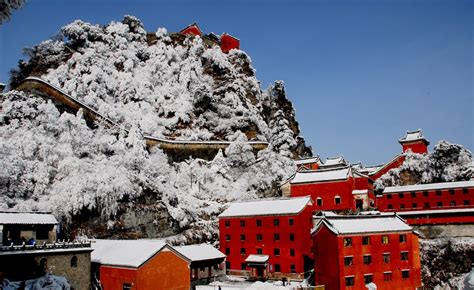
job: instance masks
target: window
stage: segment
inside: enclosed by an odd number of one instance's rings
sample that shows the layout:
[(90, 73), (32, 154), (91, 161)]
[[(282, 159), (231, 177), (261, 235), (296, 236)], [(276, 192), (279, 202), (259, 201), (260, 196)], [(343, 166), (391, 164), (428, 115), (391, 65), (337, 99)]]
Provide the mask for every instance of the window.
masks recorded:
[(348, 257), (344, 257), (344, 264), (345, 266), (349, 266), (353, 265), (353, 257), (351, 256), (346, 256)]
[(443, 205), (443, 203), (441, 202), (437, 202), (437, 207), (442, 207)]
[(387, 194), (387, 199), (392, 199), (392, 194)]
[(468, 188), (463, 188), (463, 194), (468, 194), (469, 190), (468, 192)]
[(128, 290), (132, 289), (132, 284), (130, 283), (123, 283), (123, 285), (122, 289), (124, 290)]
[(246, 248), (241, 248), (240, 251), (241, 256), (242, 255), (246, 255)]
[(470, 200), (464, 200), (464, 205), (470, 205)]
[(425, 202), (424, 204), (424, 208), (430, 208), (430, 206), (429, 202)]
[(276, 256), (280, 256), (280, 249), (279, 248), (275, 248), (274, 251), (274, 255)]
[(400, 209), (405, 209), (405, 205), (404, 204), (400, 204)]
[(449, 191), (450, 195), (454, 195), (455, 194), (455, 190), (454, 189), (450, 189)]
[(230, 227), (230, 221), (226, 220), (225, 223), (225, 227)]
[(416, 197), (416, 192), (411, 192), (411, 197), (414, 198)]
[(279, 241), (280, 239), (280, 235), (277, 233), (275, 233), (274, 236), (274, 241)]
[(345, 285), (348, 286), (354, 286), (354, 276), (350, 276), (352, 277), (345, 277)]
[(226, 241), (230, 241), (231, 240), (231, 236), (229, 235), (225, 235), (225, 237)]
[(398, 196), (400, 198), (404, 198), (404, 193), (399, 193)]
[(387, 235), (383, 235), (385, 236), (382, 236), (382, 244), (388, 244), (389, 242), (389, 237)]
[(341, 204), (341, 197), (340, 196), (336, 196), (335, 199), (335, 204), (337, 205)]
[(344, 238), (343, 241), (344, 247), (348, 247), (352, 246), (352, 238)]
[(274, 222), (274, 226), (279, 226), (279, 220), (278, 219), (274, 219), (273, 224)]
[(423, 195), (424, 197), (428, 197), (429, 196), (429, 192), (425, 191), (424, 190)]
[(257, 227), (261, 227), (262, 225), (262, 220), (257, 219), (256, 221), (256, 225)]
[(290, 241), (294, 241), (294, 234), (292, 233), (289, 234), (289, 239)]
[(228, 261), (226, 261), (226, 268), (227, 270), (231, 269), (231, 263)]
[(295, 249), (290, 249), (290, 256), (293, 256), (291, 257), (295, 256)]
[(393, 205), (392, 204), (388, 204), (387, 208), (389, 209), (393, 209)]
[(225, 254), (228, 255), (230, 255), (230, 248), (226, 248), (225, 250)]
[(456, 202), (454, 201), (450, 201), (450, 206), (456, 206)]
[(417, 203), (412, 203), (412, 208), (417, 208)]
[(281, 269), (280, 264), (275, 264), (275, 272), (281, 272)]
[(241, 263), (241, 270), (246, 270), (246, 263)]
[(263, 250), (261, 248), (257, 248), (256, 250), (257, 254), (261, 255), (262, 253), (263, 255)]
[(363, 263), (366, 264), (371, 264), (371, 255), (364, 255), (363, 258)]
[(371, 274), (365, 274), (364, 277), (364, 283), (367, 284), (371, 283), (373, 280), (373, 275)]
[(240, 226), (243, 227), (245, 227), (245, 221), (243, 220), (240, 221)]
[(256, 234), (256, 240), (258, 241), (262, 241), (262, 234)]
[(73, 256), (71, 259), (70, 264), (71, 267), (76, 268), (77, 266), (77, 256)]
[(404, 261), (408, 261), (408, 252), (404, 251), (406, 252), (401, 252), (401, 260)]
[(289, 225), (292, 226), (294, 225), (294, 219), (293, 218), (289, 218), (288, 221)]
[(402, 270), (402, 278), (409, 278), (410, 275), (409, 270)]
[(391, 257), (390, 253), (384, 253), (383, 256), (383, 262), (386, 263), (390, 263), (391, 259)]
[(436, 191), (436, 196), (442, 196), (442, 192), (439, 190)]
[(291, 264), (290, 267), (290, 272), (292, 273), (296, 273), (296, 268), (294, 264)]
[(392, 279), (392, 272), (384, 272), (383, 277), (384, 277), (384, 281), (391, 281)]
[(362, 237), (362, 244), (365, 245), (369, 245), (370, 243), (370, 237)]
[(399, 242), (401, 243), (405, 243), (407, 240), (407, 238), (405, 234), (401, 234), (403, 235), (399, 235)]
[(245, 238), (245, 234), (241, 234), (240, 236), (240, 240), (243, 241), (245, 241), (246, 237)]
[(316, 200), (317, 204), (317, 206), (322, 206), (323, 203), (322, 198), (318, 197)]

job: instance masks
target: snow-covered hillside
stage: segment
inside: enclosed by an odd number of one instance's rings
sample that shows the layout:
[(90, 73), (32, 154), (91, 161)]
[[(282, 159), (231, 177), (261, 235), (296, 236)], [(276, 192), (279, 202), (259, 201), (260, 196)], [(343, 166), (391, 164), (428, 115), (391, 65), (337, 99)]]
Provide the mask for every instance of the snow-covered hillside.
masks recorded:
[[(110, 230), (119, 227), (126, 233), (128, 224), (138, 237), (151, 237), (182, 233), (184, 238), (192, 236), (192, 230), (199, 230), (202, 239), (214, 239), (217, 232), (215, 217), (229, 201), (254, 199), (264, 195), (275, 195), (279, 182), (292, 174), (293, 164), (291, 158), (295, 153), (299, 131), (291, 103), (287, 100), (282, 82), (278, 82), (265, 91), (261, 90), (249, 57), (242, 51), (236, 49), (225, 55), (218, 47), (207, 47), (199, 37), (186, 37), (183, 42), (176, 42), (161, 27), (156, 33), (157, 43), (149, 43), (141, 21), (127, 15), (122, 22), (114, 22), (104, 27), (77, 21), (62, 28), (63, 39), (45, 41), (29, 51), (30, 60), (21, 63), (19, 69), (12, 74), (11, 87), (29, 75), (40, 76), (119, 124), (121, 128), (108, 128), (101, 122), (91, 127), (87, 125), (80, 111), (75, 115), (63, 111), (48, 99), (13, 90), (3, 95), (1, 100), (0, 133), (0, 157), (3, 165), (0, 174), (0, 205), (1, 209), (50, 210), (74, 230), (81, 229), (90, 220), (98, 221)], [(144, 134), (184, 140), (228, 140), (233, 142), (226, 150), (220, 152), (210, 161), (190, 158), (185, 162), (169, 162), (169, 158), (158, 148), (147, 150), (143, 138)], [(147, 206), (159, 205), (166, 222), (157, 225), (158, 231), (148, 231), (144, 228), (159, 222), (153, 217), (137, 214), (134, 221), (124, 221), (123, 213), (145, 211), (136, 204), (145, 197)], [(271, 146), (255, 155), (246, 140), (268, 141)], [(88, 228), (86, 234), (95, 233)]]

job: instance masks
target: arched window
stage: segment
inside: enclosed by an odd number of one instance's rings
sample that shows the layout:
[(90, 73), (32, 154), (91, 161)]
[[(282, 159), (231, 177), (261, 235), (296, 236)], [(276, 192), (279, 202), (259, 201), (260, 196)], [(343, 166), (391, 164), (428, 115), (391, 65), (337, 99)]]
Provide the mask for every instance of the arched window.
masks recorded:
[(339, 196), (335, 196), (335, 204), (337, 205), (341, 204), (341, 197)]
[(316, 201), (317, 205), (318, 206), (322, 206), (323, 202), (322, 198), (321, 197), (317, 197)]
[(77, 266), (77, 256), (73, 256), (71, 259), (70, 263), (71, 267), (76, 268)]

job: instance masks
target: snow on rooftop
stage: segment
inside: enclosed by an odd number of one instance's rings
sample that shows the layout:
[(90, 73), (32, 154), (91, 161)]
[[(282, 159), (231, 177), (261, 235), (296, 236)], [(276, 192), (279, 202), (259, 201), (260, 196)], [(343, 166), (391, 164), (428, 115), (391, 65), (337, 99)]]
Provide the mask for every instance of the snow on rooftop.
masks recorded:
[(296, 160), (294, 160), (294, 163), (297, 165), (307, 164), (314, 163), (319, 163), (320, 161), (319, 156), (315, 156), (315, 157), (308, 158)]
[(52, 214), (48, 213), (38, 213), (16, 212), (0, 212), (0, 224), (58, 224), (58, 222)]
[(252, 216), (279, 215), (297, 214), (301, 212), (311, 200), (310, 197), (299, 197), (297, 198), (282, 199), (272, 200), (262, 200), (249, 202), (233, 203), (222, 213), (218, 217), (229, 217)]
[(323, 166), (328, 166), (343, 165), (347, 165), (347, 163), (342, 156), (338, 156), (340, 157), (328, 157), (324, 163)]
[(404, 142), (409, 142), (421, 140), (424, 140), (428, 142), (424, 137), (422, 132), (421, 129), (419, 129), (415, 131), (407, 131), (407, 133), (405, 137), (399, 139), (399, 142), (403, 143)]
[(442, 183), (438, 183), (422, 184), (402, 186), (386, 187), (383, 192), (384, 194), (389, 193), (403, 192), (418, 191), (431, 190), (448, 189), (459, 188), (474, 187), (474, 179), (469, 181), (448, 182)]
[(327, 216), (319, 222), (316, 228), (318, 228), (323, 222), (327, 224), (330, 229), (337, 234), (347, 234), (370, 233), (384, 232), (405, 231), (410, 231), (413, 229), (401, 219), (394, 215), (389, 216)]
[(474, 213), (474, 208), (455, 208), (453, 209), (443, 209), (427, 210), (407, 211), (402, 211), (396, 213), (401, 216), (408, 215), (423, 215), (451, 213)]
[(269, 260), (269, 256), (267, 255), (260, 255), (250, 254), (245, 260), (245, 262), (250, 263), (265, 263)]
[(174, 249), (193, 262), (196, 261), (200, 261), (218, 259), (222, 259), (226, 257), (224, 254), (211, 245), (202, 243), (204, 244), (199, 244), (173, 247)]
[(91, 254), (91, 261), (105, 265), (111, 265), (129, 267), (137, 268), (139, 267), (163, 248), (167, 245), (164, 241), (158, 240), (103, 240), (97, 239), (91, 241), (91, 246), (94, 250)]
[(292, 184), (299, 183), (304, 183), (317, 182), (337, 180), (343, 180), (347, 179), (350, 173), (350, 167), (346, 167), (339, 169), (323, 170), (321, 169), (313, 171), (307, 171), (297, 172), (295, 176), (291, 182)]
[(353, 190), (352, 193), (354, 195), (358, 195), (367, 194), (368, 192), (368, 190), (367, 189), (363, 189), (361, 190)]

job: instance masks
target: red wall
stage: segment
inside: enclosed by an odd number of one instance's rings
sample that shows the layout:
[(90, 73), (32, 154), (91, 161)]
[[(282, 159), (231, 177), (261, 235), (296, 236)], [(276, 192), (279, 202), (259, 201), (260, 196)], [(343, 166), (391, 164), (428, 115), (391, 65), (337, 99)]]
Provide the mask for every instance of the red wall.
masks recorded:
[[(474, 208), (474, 188), (468, 188), (466, 193), (462, 188), (456, 188), (453, 192), (447, 189), (440, 189), (441, 195), (438, 195), (437, 190), (418, 191), (414, 191), (395, 193), (385, 193), (376, 197), (376, 204), (379, 211), (388, 212), (413, 210), (434, 209)], [(441, 202), (441, 207), (437, 204)], [(403, 194), (401, 198), (399, 194)], [(413, 193), (416, 196), (412, 196)]]
[(198, 27), (194, 26), (190, 26), (184, 29), (180, 32), (181, 34), (188, 35), (201, 36), (201, 32)]
[[(231, 263), (228, 270), (241, 270), (241, 265), (250, 254), (257, 254), (257, 248), (261, 248), (264, 255), (269, 255), (270, 273), (275, 273), (275, 264), (280, 264), (281, 269), (281, 273), (290, 273), (290, 265), (293, 264), (296, 268), (296, 273), (300, 273), (304, 272), (304, 260), (303, 256), (307, 256), (312, 259), (312, 253), (311, 249), (312, 243), (310, 232), (312, 227), (312, 211), (309, 205), (298, 215), (277, 216), (243, 217), (219, 218), (219, 225), (220, 247), (221, 252), (226, 253), (226, 248), (230, 248), (230, 253), (227, 257), (227, 262)], [(274, 248), (280, 248), (280, 256), (274, 256)], [(280, 241), (274, 241), (274, 234), (280, 234)], [(256, 227), (256, 220), (262, 220), (262, 226)], [(262, 241), (257, 241), (256, 234), (262, 234)], [(246, 248), (246, 255), (241, 255), (240, 248)], [(279, 226), (274, 226), (274, 219), (279, 219)], [(295, 249), (295, 256), (290, 256), (290, 249)], [(294, 241), (290, 241), (290, 233), (294, 233)], [(245, 233), (245, 241), (241, 241), (240, 235)], [(294, 220), (294, 224), (290, 226), (289, 221), (290, 217)], [(230, 221), (230, 227), (225, 227), (225, 221)], [(245, 227), (241, 227), (240, 221), (245, 221)], [(226, 235), (230, 235), (231, 241), (226, 241)]]
[(110, 266), (101, 265), (100, 268), (100, 280), (104, 290), (108, 290), (123, 289), (123, 284), (126, 283), (131, 284), (137, 286), (137, 269), (125, 268)]
[[(364, 274), (373, 274), (373, 282), (377, 285), (378, 289), (414, 289), (421, 286), (421, 277), (419, 253), (418, 237), (411, 232), (402, 232), (382, 234), (368, 234), (364, 236), (370, 236), (370, 245), (362, 245), (362, 235), (338, 236), (337, 237), (337, 242), (327, 236), (331, 235), (336, 236), (328, 230), (325, 231), (321, 230), (314, 235), (315, 249), (315, 280), (326, 284), (326, 289), (355, 289), (366, 290), (364, 279)], [(354, 275), (355, 285), (350, 287), (345, 287), (345, 277)], [(352, 247), (344, 247), (343, 242), (343, 237), (352, 237)], [(344, 265), (344, 256), (353, 256), (353, 265), (349, 266)], [(363, 255), (371, 254), (372, 260), (371, 264), (367, 265), (363, 264)], [(384, 272), (392, 271), (392, 281), (384, 281)], [(391, 259), (390, 263), (383, 263), (383, 253), (390, 253)], [(409, 278), (402, 278), (401, 270), (410, 269), (410, 274)], [(401, 251), (408, 251), (408, 261), (401, 261)], [(382, 244), (382, 235), (389, 235), (389, 244)], [(407, 238), (406, 242), (399, 242), (399, 234), (405, 234)], [(333, 274), (337, 266), (338, 272), (337, 277)], [(321, 265), (319, 270), (317, 265)]]
[(370, 178), (374, 181), (376, 180), (386, 173), (391, 169), (400, 167), (403, 163), (405, 159), (405, 156), (403, 155), (397, 155), (393, 160), (388, 163), (378, 171), (370, 176)]
[(225, 53), (229, 52), (232, 49), (239, 49), (240, 47), (240, 41), (237, 39), (227, 34), (223, 34), (221, 37), (221, 42), (220, 47), (221, 45), (221, 50)]
[(428, 225), (463, 224), (474, 224), (474, 216), (468, 213), (464, 213), (464, 215), (460, 215), (450, 214), (445, 215), (427, 214), (415, 216), (401, 216), (410, 225)]
[(422, 141), (417, 141), (419, 142), (408, 143), (404, 143), (402, 144), (403, 152), (412, 151), (413, 153), (417, 153), (422, 154), (428, 153), (428, 148), (426, 144)]
[(315, 162), (311, 163), (308, 163), (297, 165), (297, 169), (300, 170), (300, 169), (313, 170), (317, 170), (319, 168), (319, 164)]

